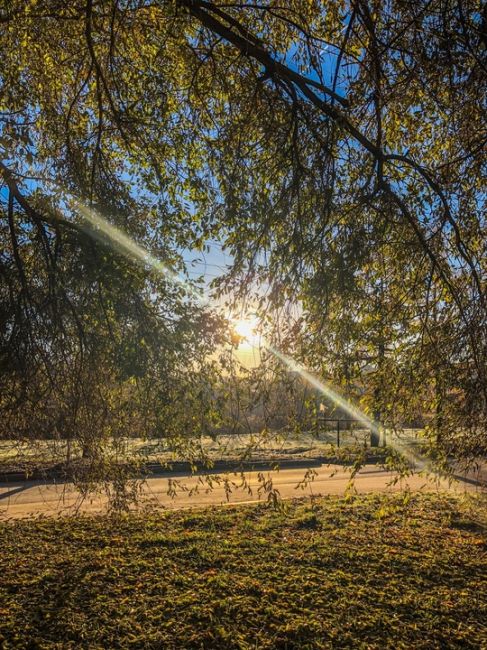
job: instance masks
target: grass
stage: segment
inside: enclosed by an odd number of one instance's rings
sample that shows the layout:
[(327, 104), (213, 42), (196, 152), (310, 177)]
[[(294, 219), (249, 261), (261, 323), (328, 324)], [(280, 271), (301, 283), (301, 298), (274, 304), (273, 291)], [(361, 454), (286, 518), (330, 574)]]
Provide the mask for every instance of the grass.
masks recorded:
[[(207, 437), (184, 441), (181, 448), (174, 446), (174, 441), (152, 439), (144, 441), (140, 439), (114, 440), (112, 444), (107, 444), (107, 458), (121, 463), (126, 462), (146, 463), (159, 462), (163, 464), (183, 460), (196, 461), (200, 463), (205, 459), (212, 461), (221, 460), (232, 461), (273, 461), (280, 462), (294, 459), (311, 459), (319, 457), (334, 457), (337, 453), (336, 444), (336, 433), (332, 431), (324, 431), (316, 435), (305, 433), (299, 434), (266, 432), (261, 434), (219, 435), (214, 439)], [(0, 440), (0, 472), (25, 471), (30, 474), (66, 464), (67, 448), (66, 440)], [(364, 448), (364, 443), (369, 437), (368, 432), (362, 429), (355, 429), (352, 435), (349, 431), (341, 431), (341, 442), (343, 449)], [(75, 463), (81, 458), (81, 447), (73, 443), (71, 450), (71, 460)], [(414, 438), (414, 432), (408, 431), (410, 437)]]
[(359, 496), (348, 500), (332, 497), (289, 504), (284, 511), (255, 506), (107, 517), (25, 521), (1, 524), (2, 551), (0, 555), (0, 637), (7, 648), (301, 648), (487, 648), (487, 539), (484, 501), (469, 503), (447, 496)]

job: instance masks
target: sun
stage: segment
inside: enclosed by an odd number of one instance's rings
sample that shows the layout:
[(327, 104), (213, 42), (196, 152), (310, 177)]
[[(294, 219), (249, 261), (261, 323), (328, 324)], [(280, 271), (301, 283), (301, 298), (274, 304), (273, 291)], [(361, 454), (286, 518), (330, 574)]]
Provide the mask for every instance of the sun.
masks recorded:
[(251, 346), (255, 346), (259, 344), (260, 336), (258, 332), (258, 319), (254, 317), (249, 317), (235, 320), (233, 326), (234, 332), (242, 339), (244, 344)]

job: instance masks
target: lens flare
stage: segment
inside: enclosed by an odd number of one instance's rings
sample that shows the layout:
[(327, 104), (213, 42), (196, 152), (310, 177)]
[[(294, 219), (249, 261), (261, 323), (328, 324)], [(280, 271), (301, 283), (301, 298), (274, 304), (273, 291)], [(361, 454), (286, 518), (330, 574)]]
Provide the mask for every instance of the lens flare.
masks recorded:
[(71, 202), (77, 210), (92, 227), (94, 229), (88, 233), (97, 238), (101, 238), (101, 234), (110, 240), (111, 245), (121, 253), (134, 259), (145, 266), (149, 267), (158, 274), (174, 284), (181, 286), (189, 296), (197, 300), (200, 304), (204, 304), (204, 295), (171, 269), (171, 268), (164, 264), (148, 251), (139, 245), (124, 232), (110, 223), (94, 210), (88, 207), (80, 201), (76, 199)]
[(324, 383), (298, 363), (281, 352), (268, 344), (264, 344), (267, 349), (293, 372), (297, 373), (311, 385), (345, 411), (354, 419), (358, 421), (368, 428), (375, 432), (379, 432), (379, 424), (367, 416), (364, 412), (344, 398), (329, 386)]
[[(381, 424), (371, 418), (355, 405), (346, 399), (328, 385), (323, 382), (294, 360), (268, 344), (264, 343), (263, 346), (285, 365), (289, 370), (298, 374), (307, 382), (315, 388), (326, 397), (330, 399), (343, 410), (349, 414), (353, 419), (358, 421), (373, 433), (379, 436), (381, 429)], [(388, 436), (388, 444), (405, 458), (409, 462), (410, 466), (420, 471), (427, 469), (431, 470), (430, 464), (413, 449)]]
[[(92, 236), (99, 239), (107, 239), (116, 250), (148, 267), (167, 280), (184, 288), (185, 292), (202, 305), (208, 305), (209, 301), (204, 295), (148, 251), (134, 241), (125, 233), (111, 224), (93, 209), (88, 207), (78, 199), (71, 197), (70, 201), (92, 228), (88, 233)], [(289, 370), (298, 374), (307, 382), (314, 387), (322, 394), (330, 399), (354, 419), (361, 423), (372, 432), (379, 433), (380, 424), (369, 417), (360, 409), (291, 358), (287, 356), (269, 344), (257, 333), (258, 325), (257, 318), (237, 320), (234, 325), (235, 332), (244, 339), (247, 346), (256, 349), (261, 347), (267, 350), (286, 366)], [(389, 438), (388, 443), (411, 462), (421, 469), (425, 468), (426, 464), (421, 457), (409, 448)]]

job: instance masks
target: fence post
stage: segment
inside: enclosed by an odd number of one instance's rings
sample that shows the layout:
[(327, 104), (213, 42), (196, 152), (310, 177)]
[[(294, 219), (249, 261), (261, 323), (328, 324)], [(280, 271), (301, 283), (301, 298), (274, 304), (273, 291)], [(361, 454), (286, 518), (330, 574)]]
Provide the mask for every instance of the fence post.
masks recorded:
[(340, 421), (341, 420), (337, 419), (337, 446), (339, 449), (340, 445)]
[(374, 421), (373, 425), (370, 430), (370, 446), (373, 447), (379, 447), (380, 441), (380, 435), (379, 431), (375, 422)]

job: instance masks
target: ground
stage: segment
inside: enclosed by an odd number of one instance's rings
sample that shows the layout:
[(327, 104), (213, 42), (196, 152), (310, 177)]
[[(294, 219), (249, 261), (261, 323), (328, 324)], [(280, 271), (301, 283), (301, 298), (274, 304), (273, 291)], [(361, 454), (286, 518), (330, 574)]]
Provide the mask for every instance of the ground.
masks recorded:
[[(277, 433), (228, 435), (219, 434), (216, 439), (206, 436), (196, 439), (192, 446), (191, 440), (185, 441), (186, 447), (182, 449), (174, 448), (174, 442), (163, 439), (142, 440), (137, 438), (114, 442), (113, 446), (120, 458), (127, 461), (150, 462), (158, 461), (162, 463), (178, 461), (184, 458), (191, 460), (193, 456), (212, 459), (238, 460), (244, 457), (256, 460), (285, 460), (289, 458), (313, 458), (317, 456), (329, 456), (335, 453), (336, 431), (328, 431), (315, 435), (303, 433), (298, 436), (290, 434), (282, 435)], [(66, 461), (67, 449), (66, 440), (0, 440), (0, 472), (27, 468), (31, 470), (47, 468)], [(358, 443), (362, 446), (369, 435), (366, 430), (354, 430), (353, 436), (347, 431), (341, 433), (341, 442), (347, 444)], [(79, 445), (73, 444), (70, 454), (74, 460), (79, 459), (82, 451)]]
[[(221, 434), (214, 439), (208, 436), (185, 440), (181, 448), (175, 447), (175, 441), (163, 439), (113, 439), (106, 449), (106, 460), (129, 464), (135, 469), (141, 465), (154, 463), (169, 466), (184, 460), (187, 464), (195, 463), (201, 466), (220, 461), (229, 462), (253, 461), (277, 462), (323, 458), (342, 458), (363, 453), (370, 436), (370, 431), (355, 428), (352, 432), (343, 429), (340, 434), (340, 448), (336, 448), (337, 436), (335, 429), (315, 433), (265, 432), (252, 434), (230, 435)], [(10, 473), (23, 472), (28, 476), (43, 476), (57, 468), (59, 474), (65, 468), (68, 446), (66, 440), (0, 440), (0, 478)], [(421, 431), (409, 429), (401, 433), (387, 438), (392, 445), (416, 449), (421, 444)], [(74, 471), (80, 467), (82, 448), (74, 443), (70, 448), (71, 466)], [(387, 449), (369, 449), (369, 455), (387, 455)]]
[(0, 635), (4, 648), (374, 648), (487, 648), (487, 538), (485, 497), (407, 494), (330, 498), (285, 503), (285, 511), (263, 506), (246, 506), (136, 515), (43, 519), (0, 524), (2, 551), (0, 558)]

